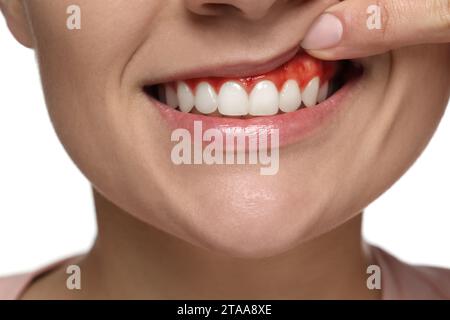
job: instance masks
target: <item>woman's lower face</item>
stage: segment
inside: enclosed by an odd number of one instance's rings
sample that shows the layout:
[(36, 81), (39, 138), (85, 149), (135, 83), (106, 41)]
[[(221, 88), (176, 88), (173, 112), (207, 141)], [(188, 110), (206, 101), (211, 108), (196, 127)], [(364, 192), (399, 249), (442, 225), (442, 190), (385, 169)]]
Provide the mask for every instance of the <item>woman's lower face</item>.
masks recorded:
[[(26, 1), (34, 37), (49, 112), (59, 138), (75, 162), (100, 193), (128, 213), (143, 221), (193, 244), (232, 256), (259, 257), (275, 255), (331, 230), (359, 213), (372, 201), (391, 186), (409, 167), (425, 147), (437, 126), (447, 104), (449, 76), (448, 46), (431, 45), (406, 48), (352, 62), (362, 66), (362, 73), (337, 85), (336, 79), (343, 79), (348, 71), (341, 62), (326, 63), (314, 60), (309, 64), (301, 51), (295, 57), (288, 55), (300, 42), (314, 18), (334, 1), (278, 2), (266, 11), (249, 6), (238, 10), (200, 11), (196, 1), (78, 1), (81, 11), (81, 30), (66, 29), (68, 0)], [(261, 164), (175, 164), (170, 154), (177, 142), (171, 141), (172, 131), (195, 119), (211, 127), (260, 125), (259, 129), (278, 128), (281, 141), (278, 168), (274, 175), (261, 175)], [(311, 96), (306, 87), (317, 75), (321, 87), (327, 82), (335, 87), (324, 102), (290, 112), (274, 111), (267, 102), (268, 93), (244, 106), (241, 98), (247, 96), (260, 79), (271, 79), (279, 92), (289, 77), (299, 82), (303, 100), (310, 104)], [(218, 108), (205, 115), (198, 114), (212, 106), (196, 96), (194, 78), (200, 78), (218, 92)], [(169, 87), (180, 90), (177, 110), (168, 106), (170, 93), (156, 89)], [(286, 75), (288, 67), (295, 59), (301, 66), (297, 73)], [(223, 86), (227, 83), (242, 84), (239, 91), (227, 93)], [(338, 71), (326, 79), (325, 65)], [(151, 86), (164, 95), (157, 97), (147, 91)], [(235, 79), (251, 79), (249, 88)], [(195, 102), (205, 108), (192, 107), (190, 89)], [(260, 111), (271, 116), (255, 116)], [(179, 88), (180, 80), (189, 86)]]

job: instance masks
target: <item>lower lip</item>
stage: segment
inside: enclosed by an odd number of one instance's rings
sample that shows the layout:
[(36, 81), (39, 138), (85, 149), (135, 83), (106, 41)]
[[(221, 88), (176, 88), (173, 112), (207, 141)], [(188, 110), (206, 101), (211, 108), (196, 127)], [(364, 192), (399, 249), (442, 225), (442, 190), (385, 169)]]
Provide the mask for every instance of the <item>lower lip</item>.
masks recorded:
[(176, 110), (149, 96), (149, 98), (159, 111), (162, 117), (172, 130), (181, 129), (187, 129), (193, 136), (194, 132), (194, 122), (201, 121), (203, 131), (210, 129), (215, 129), (221, 131), (224, 136), (232, 132), (239, 134), (241, 133), (250, 136), (264, 137), (264, 139), (270, 139), (270, 136), (274, 129), (278, 130), (279, 136), (279, 146), (281, 147), (299, 142), (326, 125), (338, 111), (342, 109), (343, 103), (353, 90), (360, 77), (349, 81), (333, 95), (321, 103), (311, 108), (302, 108), (294, 112), (262, 117), (257, 117), (244, 119), (225, 117), (206, 116), (201, 114), (185, 113)]

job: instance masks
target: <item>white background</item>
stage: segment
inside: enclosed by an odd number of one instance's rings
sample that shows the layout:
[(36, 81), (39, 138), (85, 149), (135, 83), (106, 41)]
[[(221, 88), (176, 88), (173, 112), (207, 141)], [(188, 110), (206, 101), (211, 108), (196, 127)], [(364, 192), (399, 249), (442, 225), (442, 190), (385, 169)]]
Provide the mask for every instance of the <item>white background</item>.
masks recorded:
[[(94, 239), (96, 230), (93, 203), (88, 181), (84, 178), (66, 154), (56, 137), (47, 114), (33, 52), (20, 46), (10, 35), (0, 17), (0, 275), (31, 270), (54, 260), (89, 249)], [(368, 240), (386, 249), (405, 261), (413, 263), (450, 267), (450, 120), (447, 114), (426, 151), (410, 171), (390, 190), (366, 210), (364, 233)]]

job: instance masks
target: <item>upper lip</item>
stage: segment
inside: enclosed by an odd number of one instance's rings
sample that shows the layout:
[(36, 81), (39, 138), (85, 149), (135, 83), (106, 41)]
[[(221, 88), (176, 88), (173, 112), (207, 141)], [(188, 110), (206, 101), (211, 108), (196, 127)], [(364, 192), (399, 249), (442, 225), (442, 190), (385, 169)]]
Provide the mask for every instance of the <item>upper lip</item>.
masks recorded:
[[(239, 78), (249, 77), (266, 73), (279, 67), (289, 61), (298, 54), (301, 49), (299, 45), (291, 48), (276, 56), (259, 60), (243, 60), (236, 62), (224, 64), (210, 65), (205, 66), (199, 69), (182, 71), (177, 74), (173, 74), (166, 78), (157, 80), (158, 82), (153, 81), (153, 84), (157, 84), (186, 79), (191, 79), (207, 77)], [(148, 82), (146, 85), (150, 85)]]

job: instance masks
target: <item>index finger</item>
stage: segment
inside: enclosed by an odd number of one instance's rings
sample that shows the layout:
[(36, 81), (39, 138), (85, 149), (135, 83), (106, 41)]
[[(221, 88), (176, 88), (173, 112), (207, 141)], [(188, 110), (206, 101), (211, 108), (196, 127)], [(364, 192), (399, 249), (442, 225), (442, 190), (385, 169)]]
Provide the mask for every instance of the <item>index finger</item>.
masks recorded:
[(346, 0), (329, 8), (320, 16), (315, 21), (306, 35), (301, 46), (312, 55), (327, 60), (354, 58), (379, 54), (397, 48), (417, 44), (450, 42), (450, 0)]

